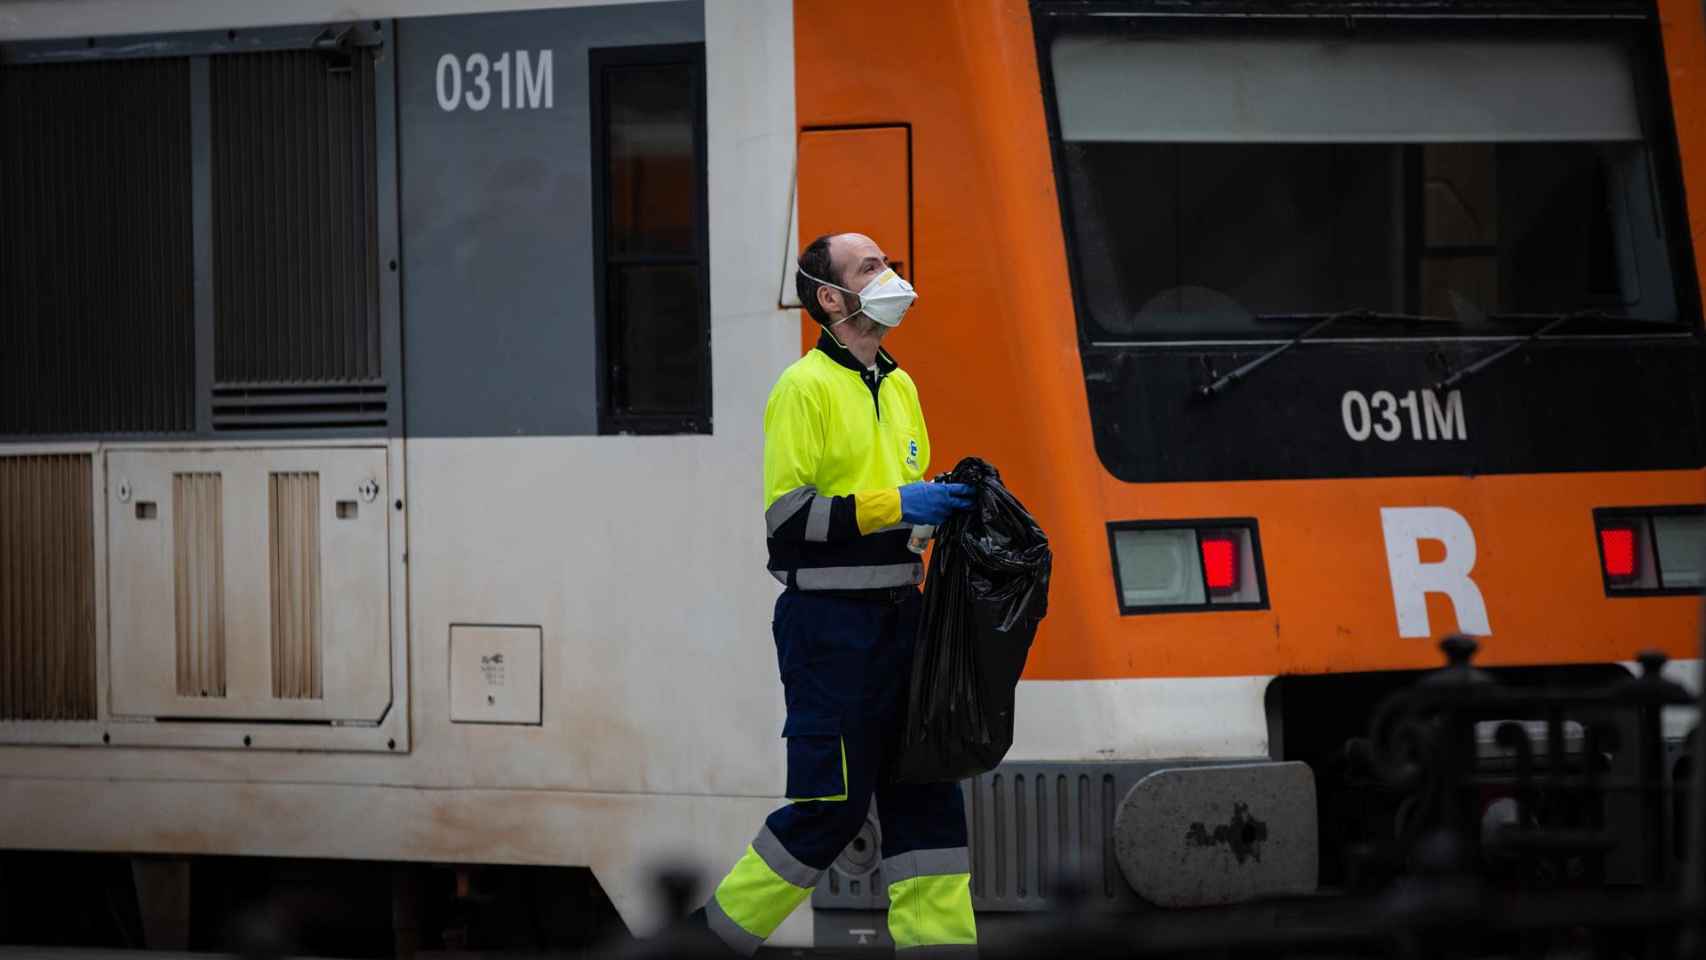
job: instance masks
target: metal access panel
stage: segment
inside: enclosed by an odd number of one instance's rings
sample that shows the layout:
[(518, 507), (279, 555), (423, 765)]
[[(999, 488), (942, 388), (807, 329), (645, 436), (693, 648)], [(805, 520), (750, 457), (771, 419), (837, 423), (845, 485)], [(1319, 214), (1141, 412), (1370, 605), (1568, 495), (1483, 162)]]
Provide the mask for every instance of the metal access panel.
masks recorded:
[(450, 663), (451, 721), (459, 723), (541, 724), (542, 678), (542, 629), (537, 626), (452, 625), (450, 633)]
[(106, 454), (111, 680), (112, 715), (160, 720), (278, 720), (373, 723), (383, 717), (392, 698), (388, 451), (382, 447), (111, 451)]
[(413, 437), (565, 436), (599, 434), (600, 345), (595, 286), (589, 56), (598, 49), (704, 42), (706, 13), (702, 2), (614, 3), (397, 20), (396, 80), (398, 151), (409, 172), (400, 182), (400, 220), (407, 228), (400, 273), (406, 316), (407, 433)]

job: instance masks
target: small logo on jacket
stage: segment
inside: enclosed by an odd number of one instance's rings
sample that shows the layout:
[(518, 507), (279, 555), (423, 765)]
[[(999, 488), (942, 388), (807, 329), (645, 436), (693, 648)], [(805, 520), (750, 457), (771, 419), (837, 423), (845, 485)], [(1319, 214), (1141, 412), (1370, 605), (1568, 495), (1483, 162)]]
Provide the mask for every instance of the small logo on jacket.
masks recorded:
[(918, 469), (918, 463), (917, 458), (919, 450), (919, 446), (916, 439), (909, 439), (907, 442), (907, 455), (905, 461), (905, 465), (913, 469)]

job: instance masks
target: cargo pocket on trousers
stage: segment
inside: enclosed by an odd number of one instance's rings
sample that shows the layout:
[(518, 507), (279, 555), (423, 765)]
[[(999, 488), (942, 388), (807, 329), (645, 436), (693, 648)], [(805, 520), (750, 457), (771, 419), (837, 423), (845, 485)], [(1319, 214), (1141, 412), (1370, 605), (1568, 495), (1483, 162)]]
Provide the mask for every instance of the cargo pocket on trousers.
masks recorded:
[(834, 801), (848, 799), (845, 749), (840, 733), (840, 724), (838, 718), (816, 714), (796, 714), (788, 716), (782, 734), (787, 740), (787, 781), (785, 797), (794, 801)]

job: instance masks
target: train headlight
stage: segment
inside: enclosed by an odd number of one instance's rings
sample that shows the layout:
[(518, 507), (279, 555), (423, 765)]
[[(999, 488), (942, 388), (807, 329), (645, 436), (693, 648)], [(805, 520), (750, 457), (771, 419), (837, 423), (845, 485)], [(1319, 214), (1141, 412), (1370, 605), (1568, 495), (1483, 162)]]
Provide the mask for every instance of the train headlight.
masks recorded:
[(1699, 589), (1706, 584), (1706, 571), (1703, 567), (1703, 555), (1706, 551), (1706, 514), (1655, 514), (1652, 518), (1653, 536), (1662, 587), (1681, 589), (1686, 588)]
[(1611, 596), (1634, 596), (1699, 592), (1706, 583), (1706, 513), (1701, 506), (1638, 508), (1603, 508), (1594, 511), (1600, 566), (1606, 592)]
[(1140, 521), (1110, 524), (1110, 546), (1122, 614), (1265, 608), (1267, 604), (1256, 523), (1253, 519), (1218, 520)]

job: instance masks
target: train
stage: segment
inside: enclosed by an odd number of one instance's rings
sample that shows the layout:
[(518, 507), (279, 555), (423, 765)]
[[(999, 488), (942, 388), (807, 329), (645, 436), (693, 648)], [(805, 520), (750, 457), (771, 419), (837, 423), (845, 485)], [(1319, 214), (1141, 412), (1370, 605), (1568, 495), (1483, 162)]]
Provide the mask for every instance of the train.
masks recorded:
[[(529, 929), (535, 946), (667, 920), (655, 877), (666, 864), (714, 875), (735, 859), (783, 790), (783, 708), (770, 642), (760, 479), (763, 403), (778, 373), (816, 340), (792, 293), (795, 256), (816, 235), (854, 230), (874, 238), (921, 297), (885, 346), (918, 384), (940, 473), (974, 454), (992, 463), (1049, 534), (1055, 562), (1047, 610), (1016, 694), (1015, 744), (1001, 767), (967, 784), (975, 903), (986, 930), (1058, 904), (1068, 876), (1106, 910), (1212, 905), (1341, 889), (1352, 880), (1343, 844), (1391, 828), (1339, 762), (1382, 698), (1440, 663), (1439, 638), (1472, 635), (1480, 667), (1538, 686), (1624, 677), (1639, 650), (1663, 651), (1668, 675), (1697, 688), (1706, 524), (1701, 231), (1706, 228), (1706, 20), (1689, 0), (931, 0), (881, 10), (821, 0), (302, 0), (293, 4), (10, 0), (0, 2), (0, 817), (1, 938), (38, 943), (55, 927), (122, 945), (230, 947), (222, 919), (284, 887), (323, 891), (303, 912), (343, 931), (327, 952), (502, 945)], [(880, 811), (775, 940), (788, 946), (881, 943)], [(1679, 711), (1666, 728), (1678, 742), (1698, 720)]]

